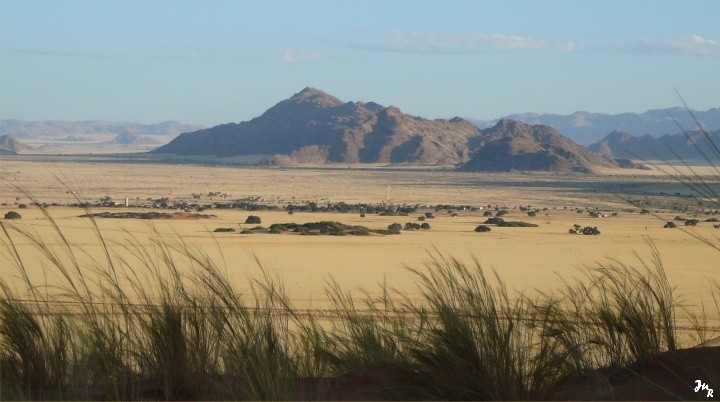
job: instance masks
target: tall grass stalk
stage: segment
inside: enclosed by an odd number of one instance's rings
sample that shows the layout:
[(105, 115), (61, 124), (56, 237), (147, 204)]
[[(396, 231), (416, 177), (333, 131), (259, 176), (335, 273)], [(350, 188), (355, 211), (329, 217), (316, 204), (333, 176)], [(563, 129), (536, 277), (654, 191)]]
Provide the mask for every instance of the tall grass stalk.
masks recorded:
[[(418, 283), (420, 298), (415, 300), (383, 283), (379, 293), (349, 293), (332, 280), (326, 288), (331, 310), (310, 312), (293, 307), (280, 281), (261, 266), (262, 278), (249, 280), (241, 292), (230, 279), (224, 257), (217, 258), (177, 236), (153, 228), (150, 241), (128, 235), (122, 244), (105, 241), (97, 223), (89, 218), (104, 255), (97, 261), (64, 234), (59, 224), (44, 210), (54, 234), (44, 238), (20, 223), (2, 223), (2, 259), (14, 268), (17, 280), (0, 277), (0, 399), (319, 399), (336, 397), (345, 380), (360, 378), (372, 385), (354, 398), (509, 400), (555, 398), (575, 379), (592, 375), (607, 383), (597, 369), (608, 367), (630, 367), (637, 372), (653, 363), (662, 352), (679, 349), (676, 320), (680, 307), (676, 293), (668, 281), (657, 249), (651, 246), (652, 258), (636, 267), (614, 260), (585, 269), (585, 276), (566, 283), (554, 293), (515, 294), (509, 290), (497, 273), (488, 276), (476, 259), (469, 264), (434, 251), (425, 267), (409, 268)], [(33, 246), (32, 256), (19, 247), (20, 241)], [(45, 271), (37, 276), (35, 263)]]

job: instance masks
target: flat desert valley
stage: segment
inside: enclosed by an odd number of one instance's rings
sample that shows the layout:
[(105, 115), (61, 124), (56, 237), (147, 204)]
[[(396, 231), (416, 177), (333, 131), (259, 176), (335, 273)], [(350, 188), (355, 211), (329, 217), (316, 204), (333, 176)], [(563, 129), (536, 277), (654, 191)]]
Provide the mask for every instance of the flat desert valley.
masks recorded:
[[(704, 220), (713, 215), (697, 214), (702, 223), (692, 228), (664, 229), (663, 225), (679, 214), (688, 218), (704, 208), (700, 199), (683, 195), (687, 189), (663, 175), (592, 175), (575, 174), (465, 173), (416, 169), (348, 168), (279, 169), (130, 163), (63, 161), (35, 161), (7, 158), (1, 162), (0, 214), (14, 209), (23, 215), (17, 223), (46, 239), (54, 239), (51, 224), (38, 207), (18, 209), (16, 203), (31, 204), (30, 194), (40, 203), (58, 204), (47, 209), (72, 244), (79, 245), (89, 260), (103, 261), (103, 250), (83, 209), (68, 205), (75, 202), (73, 191), (91, 204), (108, 196), (122, 204), (117, 207), (91, 207), (92, 212), (155, 211), (146, 203), (166, 196), (171, 201), (186, 200), (208, 205), (249, 198), (265, 205), (302, 205), (312, 201), (320, 205), (337, 202), (420, 206), (407, 216), (329, 212), (288, 212), (284, 209), (255, 211), (210, 208), (201, 212), (215, 216), (205, 219), (168, 219), (160, 220), (97, 218), (98, 226), (114, 254), (129, 253), (131, 242), (150, 245), (156, 233), (204, 249), (242, 289), (250, 278), (262, 278), (260, 265), (283, 281), (288, 294), (299, 307), (322, 308), (326, 303), (325, 288), (331, 277), (347, 290), (362, 289), (377, 295), (383, 282), (411, 297), (418, 292), (416, 277), (406, 267), (420, 268), (437, 252), (471, 263), (475, 257), (486, 269), (495, 270), (511, 289), (525, 292), (548, 291), (581, 274), (584, 267), (615, 260), (636, 266), (651, 259), (650, 241), (658, 248), (669, 279), (692, 312), (713, 304), (710, 281), (718, 275), (717, 251), (694, 237), (717, 241), (718, 229)], [(301, 223), (325, 221), (383, 229), (393, 223), (416, 222), (426, 212), (433, 213), (429, 230), (401, 231), (400, 235), (340, 236), (302, 236), (291, 234), (239, 234), (257, 225), (244, 223), (248, 215), (259, 215), (265, 228), (275, 223)], [(57, 273), (44, 270), (37, 251), (30, 241), (15, 236), (15, 241), (35, 283), (59, 281)], [(504, 219), (534, 223), (539, 227), (493, 227), (491, 232), (477, 233), (473, 229), (488, 218), (482, 214), (497, 207), (509, 210)], [(571, 235), (567, 231), (575, 225), (597, 227), (602, 233), (596, 236)], [(4, 278), (17, 275), (6, 248), (3, 253), (2, 274)], [(476, 210), (436, 210), (434, 205), (476, 206)], [(519, 207), (540, 210), (532, 218)], [(587, 211), (597, 210), (607, 217), (593, 218)], [(216, 228), (235, 228), (235, 232), (215, 233)], [(59, 240), (49, 243), (61, 249)], [(131, 207), (123, 207), (126, 196)], [(671, 209), (689, 208), (685, 213)], [(638, 213), (644, 207), (651, 213)]]

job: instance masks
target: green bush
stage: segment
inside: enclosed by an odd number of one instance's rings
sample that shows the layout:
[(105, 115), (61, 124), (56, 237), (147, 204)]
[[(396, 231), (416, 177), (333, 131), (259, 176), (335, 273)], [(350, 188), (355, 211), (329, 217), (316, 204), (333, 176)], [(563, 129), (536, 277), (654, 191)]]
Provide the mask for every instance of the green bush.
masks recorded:
[(429, 230), (430, 228), (430, 227), (429, 223), (424, 223), (420, 225), (420, 228), (425, 230)]
[(14, 211), (8, 211), (4, 216), (5, 219), (21, 219), (21, 215), (18, 213)]
[(406, 222), (404, 229), (407, 230), (417, 230), (421, 228), (420, 224), (412, 222), (408, 222), (407, 224)]
[(387, 227), (388, 230), (393, 231), (398, 231), (402, 229), (402, 225), (399, 223), (393, 223)]
[(574, 228), (569, 229), (568, 233), (572, 234), (583, 235), (598, 235), (601, 233), (600, 232), (597, 227), (592, 226), (594, 227), (587, 226), (583, 228), (580, 225), (576, 224), (572, 227)]
[(245, 222), (247, 224), (259, 224), (261, 223), (261, 219), (259, 216), (251, 215), (249, 216), (248, 216)]
[(235, 232), (235, 229), (233, 228), (217, 228), (213, 231), (216, 232)]
[(483, 225), (479, 225), (473, 230), (476, 232), (487, 232), (491, 231), (491, 228), (489, 226)]
[(669, 221), (662, 227), (667, 228), (676, 228), (676, 224), (674, 222), (670, 221)]
[(496, 225), (499, 227), (538, 227), (538, 225), (536, 224), (520, 221), (505, 221), (502, 223)]

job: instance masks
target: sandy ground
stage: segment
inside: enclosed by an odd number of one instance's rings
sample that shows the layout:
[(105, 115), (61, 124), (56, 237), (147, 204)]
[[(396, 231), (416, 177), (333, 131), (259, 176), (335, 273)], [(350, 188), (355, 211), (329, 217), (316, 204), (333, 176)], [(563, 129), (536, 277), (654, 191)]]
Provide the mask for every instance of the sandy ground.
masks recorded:
[[(522, 292), (534, 288), (549, 291), (565, 280), (578, 276), (583, 266), (616, 260), (639, 265), (635, 252), (649, 262), (651, 241), (659, 248), (669, 279), (693, 311), (698, 311), (700, 302), (711, 305), (711, 279), (720, 280), (718, 252), (680, 229), (662, 229), (663, 224), (678, 214), (662, 210), (657, 216), (620, 212), (618, 217), (596, 218), (574, 212), (573, 207), (596, 206), (616, 212), (628, 207), (622, 197), (601, 192), (604, 185), (671, 188), (672, 182), (613, 176), (602, 177), (543, 175), (487, 175), (444, 172), (404, 172), (380, 170), (295, 170), (156, 165), (10, 162), (1, 161), (0, 201), (10, 205), (0, 207), (1, 214), (14, 209), (24, 216), (18, 223), (53, 242), (49, 223), (37, 208), (19, 210), (11, 204), (29, 200), (12, 186), (17, 184), (44, 202), (69, 202), (72, 197), (53, 175), (65, 177), (91, 201), (106, 195), (142, 200), (149, 197), (191, 198), (192, 193), (227, 192), (232, 199), (256, 195), (281, 204), (302, 201), (390, 202), (426, 205), (439, 203), (481, 205), (528, 205), (549, 208), (532, 218), (517, 209), (505, 216), (506, 220), (521, 220), (538, 224), (538, 228), (494, 228), (490, 233), (476, 233), (472, 230), (486, 219), (478, 212), (460, 211), (456, 218), (440, 212), (435, 219), (429, 219), (430, 231), (403, 231), (401, 235), (356, 237), (310, 236), (259, 234), (211, 233), (217, 227), (250, 228), (243, 222), (250, 212), (233, 210), (208, 210), (218, 217), (200, 220), (145, 221), (130, 219), (98, 219), (98, 225), (114, 251), (122, 255), (131, 238), (147, 245), (153, 230), (175, 235), (222, 261), (232, 279), (245, 288), (248, 278), (258, 278), (261, 272), (254, 260), (256, 256), (265, 267), (281, 277), (291, 298), (301, 306), (324, 306), (324, 286), (332, 277), (346, 289), (366, 288), (377, 295), (379, 283), (385, 282), (411, 297), (418, 294), (415, 278), (404, 266), (422, 267), (433, 249), (468, 262), (476, 257), (485, 268), (496, 270), (511, 288)], [(294, 213), (260, 211), (251, 213), (262, 217), (262, 225), (290, 222), (301, 223), (327, 220), (382, 229), (393, 223), (417, 222), (418, 213), (407, 217), (328, 213)], [(102, 250), (80, 208), (52, 207), (48, 209), (72, 243), (100, 262), (103, 258)], [(15, 238), (20, 254), (25, 257), (34, 280), (53, 282), (57, 277), (43, 273), (37, 252), (27, 240)], [(573, 224), (599, 227), (600, 236), (574, 236), (567, 233)], [(717, 242), (718, 230), (703, 222), (691, 232)], [(15, 275), (5, 250), (0, 258), (0, 272), (4, 279)], [(716, 315), (714, 306), (708, 310)]]

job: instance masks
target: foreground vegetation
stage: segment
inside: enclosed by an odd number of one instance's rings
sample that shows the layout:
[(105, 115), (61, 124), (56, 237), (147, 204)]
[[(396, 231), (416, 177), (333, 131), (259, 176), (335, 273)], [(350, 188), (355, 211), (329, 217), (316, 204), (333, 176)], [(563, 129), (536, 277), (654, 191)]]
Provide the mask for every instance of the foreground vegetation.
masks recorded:
[[(281, 281), (266, 272), (263, 280), (251, 280), (242, 291), (225, 274), (233, 266), (180, 239), (157, 234), (150, 244), (131, 239), (131, 246), (107, 245), (91, 214), (88, 218), (105, 253), (103, 260), (92, 260), (80, 246), (71, 242), (44, 209), (55, 230), (55, 239), (42, 238), (20, 223), (2, 222), (4, 260), (11, 262), (25, 287), (13, 287), (6, 277), (0, 278), (0, 399), (336, 399), (340, 398), (427, 399), (479, 399), (494, 400), (579, 398), (578, 389), (595, 398), (615, 398), (612, 377), (620, 375), (644, 381), (646, 372), (663, 359), (663, 353), (698, 344), (718, 335), (705, 322), (720, 318), (719, 297), (706, 315), (692, 317), (693, 340), (684, 345), (678, 334), (678, 315), (689, 315), (665, 276), (659, 253), (652, 246), (653, 258), (634, 267), (615, 260), (585, 269), (584, 276), (554, 291), (511, 294), (497, 274), (488, 275), (476, 260), (469, 264), (434, 251), (425, 267), (412, 269), (422, 294), (416, 301), (383, 284), (377, 298), (366, 292), (359, 297), (330, 282), (327, 288), (331, 309), (310, 311), (296, 308), (285, 295)], [(15, 245), (20, 241), (32, 243), (50, 278), (59, 278), (60, 284), (37, 283), (30, 279), (26, 265), (37, 256), (21, 255)], [(720, 384), (720, 372), (700, 366), (698, 375), (709, 384)], [(649, 380), (645, 385), (670, 398), (677, 397), (673, 390)], [(714, 296), (720, 296), (720, 285), (714, 283)], [(49, 247), (54, 241), (63, 247)]]

